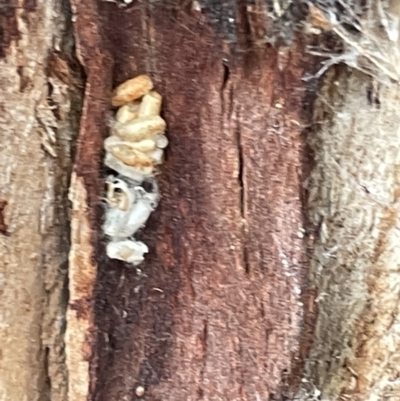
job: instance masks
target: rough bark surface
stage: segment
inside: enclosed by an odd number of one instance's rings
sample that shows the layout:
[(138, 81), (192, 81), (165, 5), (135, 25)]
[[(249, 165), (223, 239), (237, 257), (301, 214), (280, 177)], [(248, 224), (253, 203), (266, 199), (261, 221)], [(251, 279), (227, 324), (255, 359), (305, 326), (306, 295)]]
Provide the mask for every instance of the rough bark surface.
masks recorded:
[[(92, 344), (90, 398), (97, 400), (134, 400), (136, 386), (144, 386), (147, 400), (235, 400), (280, 399), (292, 381), (291, 372), (298, 364), (300, 331), (305, 306), (301, 303), (301, 286), (305, 276), (301, 184), (303, 151), (301, 137), (304, 88), (302, 59), (304, 50), (299, 39), (275, 49), (264, 42), (274, 27), (262, 7), (232, 2), (202, 4), (203, 9), (179, 2), (134, 2), (126, 8), (114, 3), (88, 1), (84, 4), (77, 1), (73, 3), (78, 54), (87, 74), (87, 89), (75, 172), (87, 185), (89, 210), (94, 207), (101, 192), (99, 170), (102, 140), (106, 134), (105, 118), (112, 86), (140, 73), (150, 73), (164, 99), (163, 115), (167, 122), (170, 142), (166, 163), (161, 167), (160, 181), (163, 200), (142, 235), (152, 251), (139, 271), (104, 257), (102, 239), (93, 242), (99, 268), (95, 291), (81, 296), (79, 304), (88, 299), (89, 316), (81, 318), (81, 331), (90, 334), (93, 303), (96, 335), (86, 341)], [(92, 228), (99, 228), (92, 215)]]
[[(320, 296), (318, 303), (320, 312), (316, 332), (316, 339), (309, 363), (317, 388), (322, 389), (327, 399), (335, 399), (340, 392), (355, 400), (398, 400), (400, 388), (397, 383), (398, 361), (397, 351), (399, 338), (398, 323), (399, 286), (398, 273), (399, 266), (397, 245), (400, 240), (397, 225), (399, 209), (398, 203), (399, 185), (398, 165), (400, 144), (399, 130), (400, 118), (398, 111), (398, 88), (381, 87), (379, 91), (373, 90), (373, 81), (357, 72), (340, 69), (336, 74), (331, 74), (320, 95), (317, 119), (325, 122), (313, 140), (317, 157), (317, 165), (312, 177), (310, 204), (314, 222), (320, 226), (312, 271)], [(334, 110), (334, 122), (326, 118)]]
[[(59, 0), (0, 4), (0, 128), (4, 136), (0, 148), (0, 360), (0, 400), (102, 401), (139, 399), (135, 390), (142, 385), (145, 400), (283, 400), (295, 395), (304, 400), (400, 400), (398, 380), (399, 296), (398, 263), (399, 107), (398, 38), (389, 29), (399, 11), (396, 1), (367, 3), (370, 12), (363, 15), (357, 2), (337, 13), (342, 19), (334, 26), (325, 13), (332, 2), (315, 0), (306, 29), (308, 33), (328, 29), (316, 42), (336, 46), (339, 37), (341, 56), (326, 62), (326, 66), (343, 62), (351, 65), (331, 68), (323, 79), (315, 106), (306, 91), (312, 82), (302, 78), (315, 71), (296, 25), (303, 11), (292, 2), (212, 1), (121, 1), (72, 0), (72, 12)], [(105, 258), (99, 202), (103, 190), (102, 143), (106, 136), (111, 88), (140, 73), (149, 73), (164, 100), (162, 113), (168, 125), (169, 148), (159, 178), (163, 200), (141, 235), (151, 251), (139, 270)], [(82, 105), (80, 66), (76, 64), (69, 20), (73, 22), (77, 55), (87, 77)], [(346, 30), (349, 16), (360, 18), (360, 30)], [(80, 110), (82, 114), (76, 152), (73, 147)], [(69, 249), (69, 297), (66, 290), (67, 253)], [(73, 211), (69, 222), (67, 187)], [(307, 361), (302, 389), (296, 392)], [(70, 184), (72, 156), (76, 156)], [(314, 152), (312, 163), (307, 146)], [(67, 328), (64, 347), (65, 315)]]
[(357, 34), (346, 32), (341, 26), (335, 27), (344, 43), (343, 58), (351, 67), (335, 66), (326, 74), (314, 108), (314, 128), (310, 136), (310, 143), (315, 155), (315, 167), (308, 181), (310, 218), (317, 229), (311, 269), (311, 280), (319, 294), (317, 299), (319, 312), (314, 339), (307, 366), (307, 377), (311, 383), (311, 394), (321, 394), (322, 399), (333, 400), (339, 399), (359, 401), (400, 400), (399, 371), (399, 304), (400, 290), (398, 274), (399, 266), (399, 158), (400, 154), (399, 73), (398, 67), (400, 59), (398, 29), (385, 25), (384, 21), (398, 20), (399, 12), (398, 2), (369, 2), (368, 13), (363, 13)]
[(0, 399), (5, 401), (20, 400), (40, 400), (65, 401), (67, 397), (67, 376), (64, 351), (65, 313), (67, 298), (66, 287), (67, 261), (69, 246), (69, 228), (67, 202), (73, 140), (76, 136), (80, 108), (79, 91), (73, 69), (73, 53), (69, 9), (62, 1), (46, 1), (2, 2), (0, 8), (0, 128), (2, 135), (0, 150), (0, 214)]

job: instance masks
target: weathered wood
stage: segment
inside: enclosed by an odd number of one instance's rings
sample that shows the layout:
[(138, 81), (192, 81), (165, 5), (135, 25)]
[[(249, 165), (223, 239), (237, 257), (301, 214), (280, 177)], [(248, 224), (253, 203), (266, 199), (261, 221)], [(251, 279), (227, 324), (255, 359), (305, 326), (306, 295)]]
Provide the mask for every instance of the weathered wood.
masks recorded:
[(312, 277), (320, 295), (318, 300), (319, 314), (308, 367), (313, 384), (329, 399), (335, 399), (340, 395), (355, 400), (400, 400), (400, 387), (396, 380), (399, 367), (398, 356), (399, 339), (398, 316), (399, 283), (398, 274), (399, 265), (398, 250), (399, 236), (397, 223), (399, 212), (398, 198), (399, 190), (398, 166), (400, 143), (399, 129), (400, 117), (398, 110), (399, 96), (399, 86), (373, 88), (377, 81), (358, 72), (342, 68), (338, 68), (329, 74), (321, 91), (316, 116), (319, 128), (313, 135), (312, 143), (316, 152), (316, 166), (310, 181), (310, 209), (313, 222), (319, 227), (312, 267)]
[[(76, 172), (86, 182), (90, 206), (94, 207), (101, 190), (98, 179), (100, 142), (105, 130), (105, 113), (109, 108), (110, 87), (141, 73), (150, 73), (164, 100), (163, 115), (167, 122), (170, 142), (166, 162), (160, 170), (162, 201), (142, 235), (151, 251), (140, 273), (97, 253), (99, 271), (95, 307), (96, 336), (90, 339), (94, 342), (91, 369), (91, 399), (134, 399), (137, 385), (145, 388), (146, 399), (179, 400), (211, 399), (226, 400), (279, 399), (291, 382), (290, 373), (299, 354), (300, 329), (305, 306), (301, 302), (301, 288), (304, 279), (305, 253), (301, 193), (303, 151), (302, 130), (303, 67), (304, 49), (300, 39), (276, 50), (269, 44), (260, 44), (268, 32), (268, 19), (263, 18), (259, 8), (235, 7), (234, 2), (227, 2), (217, 15), (218, 8), (215, 4), (203, 5), (203, 11), (172, 2), (135, 2), (123, 9), (110, 2), (73, 2), (78, 50), (88, 81)], [(115, 66), (104, 62), (109, 53)], [(216, 30), (222, 20), (222, 30)]]
[(69, 249), (69, 222), (67, 196), (71, 166), (71, 157), (81, 108), (78, 84), (79, 77), (75, 76), (70, 17), (67, 5), (63, 1), (45, 1), (37, 2), (0, 2), (0, 128), (2, 138), (0, 149), (0, 200), (1, 204), (0, 265), (0, 399), (5, 401), (20, 400), (42, 400), (67, 401), (67, 377), (64, 348), (65, 314), (67, 299), (67, 257)]
[[(400, 400), (398, 382), (398, 215), (399, 81), (398, 38), (392, 24), (399, 11), (396, 1), (364, 3), (370, 11), (357, 7), (338, 10), (338, 24), (330, 16), (327, 2), (315, 0), (303, 38), (300, 32), (305, 18), (301, 4), (280, 9), (291, 2), (134, 1), (130, 4), (99, 1), (72, 2), (73, 16), (62, 2), (0, 4), (1, 128), (4, 137), (0, 151), (2, 189), (0, 195), (0, 398), (6, 400), (137, 400), (143, 387), (145, 400), (282, 400), (295, 395), (302, 400), (314, 400), (321, 392), (324, 399)], [(150, 73), (164, 101), (162, 113), (167, 122), (170, 145), (159, 175), (163, 200), (141, 235), (151, 250), (140, 271), (106, 258), (101, 230), (102, 161), (112, 87), (140, 73)], [(347, 55), (326, 64), (349, 63), (350, 67), (328, 67), (314, 105), (312, 97), (318, 86), (302, 78), (318, 69), (307, 53), (309, 39)], [(78, 55), (86, 76), (83, 110), (80, 97), (80, 68), (74, 58), (70, 24), (73, 20)], [(64, 350), (66, 278), (69, 226), (71, 233), (66, 345)], [(76, 155), (71, 185), (71, 226), (67, 196), (72, 154)], [(74, 148), (78, 117), (81, 111), (79, 138)], [(313, 36), (319, 29), (327, 29), (329, 33)], [(352, 21), (361, 25), (350, 30)]]
[[(314, 107), (314, 125), (308, 140), (315, 153), (315, 166), (308, 182), (310, 219), (316, 228), (314, 249), (311, 267), (311, 281), (317, 290), (319, 312), (305, 376), (311, 394), (321, 394), (321, 399), (362, 401), (383, 400), (400, 400), (399, 369), (399, 315), (398, 306), (400, 291), (398, 275), (399, 265), (398, 201), (399, 187), (398, 171), (400, 142), (399, 86), (400, 76), (399, 27), (391, 22), (399, 19), (399, 2), (367, 2), (362, 9), (351, 2), (339, 19), (348, 23), (331, 25), (331, 29), (342, 41), (342, 60), (350, 66), (333, 66), (325, 76)], [(320, 2), (323, 11), (327, 16), (326, 7)], [(358, 28), (351, 29), (351, 22)], [(338, 61), (332, 54), (333, 63)]]

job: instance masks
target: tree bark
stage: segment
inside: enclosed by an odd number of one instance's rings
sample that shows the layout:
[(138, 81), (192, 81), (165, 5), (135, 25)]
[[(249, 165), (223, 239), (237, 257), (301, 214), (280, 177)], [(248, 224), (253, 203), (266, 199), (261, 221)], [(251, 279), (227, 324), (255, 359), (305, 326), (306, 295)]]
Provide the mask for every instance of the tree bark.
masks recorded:
[[(24, 4), (22, 8), (8, 6), (0, 16), (3, 31), (1, 85), (4, 100), (0, 120), (5, 138), (2, 149), (2, 219), (0, 287), (4, 293), (0, 306), (0, 395), (3, 400), (199, 400), (327, 400), (400, 400), (397, 375), (398, 311), (397, 246), (399, 125), (396, 18), (399, 12), (396, 3), (353, 4), (341, 9), (324, 0), (311, 3), (231, 1), (71, 1), (72, 15), (65, 4), (44, 0), (39, 4)], [(143, 72), (151, 76), (164, 101), (162, 114), (168, 125), (169, 148), (158, 177), (163, 200), (140, 235), (151, 250), (138, 270), (106, 257), (100, 201), (105, 173), (102, 161), (112, 87)], [(330, 52), (327, 59), (316, 58), (324, 47)], [(67, 252), (70, 294), (66, 294)], [(138, 395), (138, 387), (144, 387), (144, 397)]]
[(81, 104), (81, 90), (79, 86), (79, 67), (74, 60), (73, 40), (68, 5), (60, 1), (45, 1), (38, 2), (2, 2), (0, 6), (0, 98), (0, 127), (2, 138), (0, 149), (1, 213), (0, 256), (0, 400), (67, 400), (67, 374), (64, 341), (67, 295), (66, 291), (69, 244), (69, 222), (67, 197), (71, 170), (71, 161), (77, 133)]
[[(76, 169), (79, 188), (88, 187), (89, 210), (93, 210), (99, 191), (99, 156), (106, 129), (102, 124), (109, 105), (110, 88), (136, 74), (149, 73), (165, 100), (163, 115), (168, 123), (169, 151), (160, 175), (162, 203), (142, 235), (152, 251), (139, 273), (121, 263), (104, 259), (102, 246), (95, 245), (98, 274), (95, 285), (84, 272), (87, 292), (71, 291), (72, 307), (85, 333), (90, 333), (93, 355), (89, 363), (91, 374), (91, 398), (98, 400), (135, 398), (135, 387), (143, 386), (149, 399), (280, 399), (291, 385), (290, 371), (299, 357), (300, 329), (305, 307), (301, 302), (301, 290), (305, 277), (305, 248), (301, 193), (302, 166), (305, 141), (301, 139), (302, 117), (304, 46), (299, 38), (280, 46), (278, 51), (271, 46), (256, 44), (266, 34), (264, 27), (273, 22), (259, 17), (261, 8), (237, 8), (232, 1), (220, 10), (215, 6), (200, 12), (190, 5), (136, 3), (124, 9), (109, 3), (86, 3), (74, 2), (78, 53), (87, 73), (86, 107), (83, 115)], [(72, 283), (81, 287), (82, 257), (75, 267), (72, 259)], [(85, 229), (74, 253), (86, 250)], [(80, 377), (79, 373), (70, 372), (70, 385)], [(211, 26), (206, 22), (214, 18), (223, 23)], [(94, 285), (97, 289), (94, 306), (91, 292)]]

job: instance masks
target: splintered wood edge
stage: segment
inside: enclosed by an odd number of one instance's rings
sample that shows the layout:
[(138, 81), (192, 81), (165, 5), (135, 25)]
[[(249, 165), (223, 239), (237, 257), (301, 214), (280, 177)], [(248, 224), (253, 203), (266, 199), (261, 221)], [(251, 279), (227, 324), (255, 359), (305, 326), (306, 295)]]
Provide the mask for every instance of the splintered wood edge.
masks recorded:
[(89, 394), (90, 387), (89, 366), (91, 354), (91, 338), (94, 324), (93, 311), (93, 290), (96, 277), (97, 265), (93, 263), (93, 247), (91, 243), (92, 232), (89, 222), (87, 196), (83, 178), (72, 173), (69, 198), (72, 203), (71, 230), (71, 247), (69, 257), (69, 300), (67, 312), (66, 347), (66, 361), (68, 373), (68, 391), (70, 400), (79, 401), (86, 401)]

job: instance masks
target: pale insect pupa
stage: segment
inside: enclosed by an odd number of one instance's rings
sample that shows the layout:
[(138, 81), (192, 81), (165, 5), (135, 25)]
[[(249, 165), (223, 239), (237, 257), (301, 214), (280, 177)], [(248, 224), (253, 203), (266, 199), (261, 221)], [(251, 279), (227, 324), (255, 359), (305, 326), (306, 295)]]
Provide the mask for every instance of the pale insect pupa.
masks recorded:
[[(136, 266), (144, 260), (144, 254), (148, 252), (147, 246), (143, 243), (134, 239), (133, 235), (145, 225), (152, 211), (156, 208), (160, 197), (154, 175), (154, 166), (163, 162), (164, 149), (168, 144), (168, 140), (164, 134), (166, 127), (166, 123), (160, 116), (162, 98), (160, 94), (151, 90), (154, 85), (148, 76), (142, 75), (125, 82), (117, 87), (113, 92), (112, 105), (120, 107), (111, 123), (111, 136), (106, 139), (104, 145), (106, 152), (104, 163), (119, 174), (118, 178), (111, 176), (107, 178), (107, 207), (104, 223), (102, 227), (105, 234), (111, 239), (106, 248), (107, 255), (111, 258), (123, 260)], [(151, 181), (153, 189), (148, 193), (141, 185), (144, 180)]]
[(166, 124), (164, 120), (159, 116), (146, 116), (148, 117), (143, 117), (123, 123), (116, 122), (112, 129), (113, 134), (119, 137), (128, 141), (133, 142), (139, 141), (143, 139), (150, 138), (154, 135), (164, 133), (166, 128)]
[(153, 192), (149, 193), (144, 190), (141, 186), (137, 186), (130, 188), (126, 194), (126, 197), (133, 201), (132, 202), (127, 210), (125, 210), (119, 207), (110, 207), (107, 211), (105, 221), (103, 225), (103, 230), (106, 235), (113, 238), (127, 238), (132, 236), (141, 228), (145, 225), (151, 213), (157, 206), (159, 199), (159, 195), (157, 186), (153, 184)]
[(111, 102), (113, 106), (121, 106), (140, 98), (145, 95), (153, 88), (153, 84), (151, 78), (146, 75), (141, 75), (124, 82), (121, 84), (113, 91), (112, 98)]
[(140, 264), (144, 261), (144, 254), (148, 253), (149, 251), (148, 247), (144, 243), (140, 241), (131, 240), (127, 239), (128, 240), (117, 241), (113, 241), (107, 244), (106, 252), (109, 258), (121, 260), (136, 266)]
[(138, 113), (138, 117), (159, 116), (161, 109), (162, 100), (161, 95), (154, 91), (151, 91), (151, 92), (143, 96), (142, 100), (139, 107)]
[(118, 109), (118, 110), (116, 114), (115, 119), (117, 122), (124, 123), (133, 120), (137, 118), (139, 114), (139, 107), (141, 103), (139, 101), (135, 101), (122, 106)]

